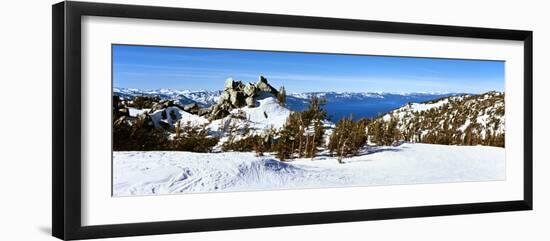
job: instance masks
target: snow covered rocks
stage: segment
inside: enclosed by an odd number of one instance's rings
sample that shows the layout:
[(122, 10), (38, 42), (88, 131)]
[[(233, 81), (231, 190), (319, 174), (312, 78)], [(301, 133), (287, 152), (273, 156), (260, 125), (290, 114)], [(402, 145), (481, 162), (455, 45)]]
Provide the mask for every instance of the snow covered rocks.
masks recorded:
[[(281, 97), (278, 91), (270, 85), (265, 77), (261, 76), (257, 82), (244, 84), (240, 81), (226, 79), (223, 91), (182, 91), (164, 90), (141, 92), (129, 89), (118, 89), (113, 99), (113, 108), (115, 119), (113, 123), (114, 139), (114, 151), (139, 151), (156, 150), (179, 151), (199, 150), (204, 151), (220, 150), (229, 140), (237, 141), (251, 137), (255, 140), (262, 140), (261, 135), (273, 136), (271, 133), (282, 127), (291, 111), (283, 106), (279, 99)], [(239, 143), (230, 145), (240, 150), (250, 150), (254, 144), (247, 140), (246, 148), (241, 148)], [(201, 147), (198, 143), (205, 144)], [(193, 145), (200, 146), (196, 149)]]
[(230, 78), (226, 80), (223, 91), (220, 96), (217, 103), (213, 107), (208, 119), (214, 120), (222, 118), (228, 115), (233, 108), (240, 108), (244, 106), (253, 107), (256, 105), (255, 100), (256, 97), (270, 95), (274, 97), (278, 96), (278, 91), (270, 85), (265, 77), (260, 76), (258, 82), (254, 83), (243, 84), (241, 81), (237, 81)]

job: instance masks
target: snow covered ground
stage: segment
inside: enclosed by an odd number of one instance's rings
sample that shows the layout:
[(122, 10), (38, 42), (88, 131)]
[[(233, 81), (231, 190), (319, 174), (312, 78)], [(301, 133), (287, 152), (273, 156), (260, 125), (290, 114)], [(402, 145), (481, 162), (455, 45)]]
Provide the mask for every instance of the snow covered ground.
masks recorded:
[(505, 148), (482, 146), (451, 146), (413, 143), (407, 143), (396, 147), (372, 147), (365, 149), (361, 155), (344, 159), (345, 164), (338, 164), (335, 158), (321, 155), (313, 159), (299, 159), (289, 162), (281, 162), (269, 155), (257, 157), (252, 153), (227, 152), (219, 153), (162, 152), (113, 152), (113, 196), (120, 196), (227, 191), (244, 191), (307, 188), (315, 188), (407, 184), (505, 180)]
[(278, 129), (283, 126), (291, 111), (279, 104), (276, 98), (272, 97), (262, 98), (257, 100), (257, 106), (253, 107), (245, 107), (233, 109), (230, 114), (237, 115), (240, 111), (243, 115), (244, 119), (233, 118), (229, 116), (221, 119), (214, 120), (207, 126), (211, 131), (220, 132), (224, 132), (224, 129), (228, 128), (232, 120), (241, 129), (246, 123), (250, 129), (257, 131), (259, 135), (264, 131), (272, 127)]

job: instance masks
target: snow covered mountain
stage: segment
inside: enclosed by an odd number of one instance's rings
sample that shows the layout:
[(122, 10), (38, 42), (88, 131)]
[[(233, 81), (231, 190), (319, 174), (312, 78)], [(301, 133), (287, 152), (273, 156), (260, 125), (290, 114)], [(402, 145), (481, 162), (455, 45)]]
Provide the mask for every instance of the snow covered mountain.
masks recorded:
[(376, 119), (370, 126), (370, 132), (375, 132), (377, 128), (397, 128), (405, 141), (444, 144), (473, 145), (483, 144), (481, 145), (504, 146), (505, 122), (505, 116), (504, 93), (495, 91), (477, 95), (464, 95), (454, 96), (418, 103), (410, 103), (402, 107), (392, 111)]
[[(305, 93), (293, 93), (287, 95), (286, 103), (286, 107), (294, 111), (301, 111), (308, 107), (308, 98), (312, 95), (316, 95), (327, 99), (327, 103), (325, 107), (329, 115), (330, 119), (334, 122), (343, 117), (348, 117), (351, 113), (355, 119), (363, 117), (373, 118), (402, 106), (411, 102), (422, 102), (450, 96), (456, 96), (461, 94), (453, 93), (387, 93), (365, 92), (309, 92)], [(197, 91), (185, 90), (161, 89), (155, 90), (143, 90), (124, 88), (114, 88), (114, 94), (125, 98), (131, 98), (137, 96), (158, 96), (162, 100), (176, 100), (182, 105), (193, 103), (197, 103), (200, 107), (208, 107), (214, 105), (220, 97), (222, 91), (213, 91), (201, 90)]]
[(208, 107), (216, 103), (222, 91), (216, 91), (200, 90), (196, 91), (186, 90), (162, 89), (152, 90), (143, 90), (127, 88), (113, 88), (113, 94), (121, 97), (125, 99), (130, 99), (139, 96), (158, 97), (162, 100), (177, 100), (179, 104), (184, 105), (193, 103), (197, 103), (202, 107)]

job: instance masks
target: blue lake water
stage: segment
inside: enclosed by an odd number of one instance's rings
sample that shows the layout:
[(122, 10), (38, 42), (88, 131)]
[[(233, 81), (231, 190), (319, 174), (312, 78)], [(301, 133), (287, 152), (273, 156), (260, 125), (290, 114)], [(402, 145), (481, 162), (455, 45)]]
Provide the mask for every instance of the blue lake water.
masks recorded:
[[(324, 107), (327, 111), (332, 122), (335, 122), (344, 117), (349, 117), (350, 115), (356, 120), (364, 117), (369, 118), (376, 117), (403, 106), (410, 102), (424, 102), (457, 94), (412, 94), (408, 95), (392, 94), (379, 94), (375, 95), (353, 94), (346, 95), (334, 93), (328, 93), (323, 96), (327, 99), (327, 103)], [(308, 104), (304, 98), (289, 97), (287, 99), (287, 108), (298, 111), (307, 108)]]

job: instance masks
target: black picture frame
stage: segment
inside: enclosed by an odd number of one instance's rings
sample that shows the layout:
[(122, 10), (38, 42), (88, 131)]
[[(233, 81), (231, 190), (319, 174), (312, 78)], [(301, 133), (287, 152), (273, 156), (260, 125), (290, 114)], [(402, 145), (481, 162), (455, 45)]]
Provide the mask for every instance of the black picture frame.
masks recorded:
[[(330, 223), (450, 215), (527, 210), (532, 210), (533, 204), (532, 173), (533, 169), (532, 156), (532, 133), (533, 99), (532, 94), (533, 36), (531, 31), (405, 23), (269, 14), (130, 5), (112, 4), (68, 1), (58, 3), (52, 6), (52, 52), (53, 69), (52, 74), (53, 105), (52, 122), (52, 172), (53, 176), (52, 215), (52, 235), (61, 239), (82, 239), (222, 230)], [(156, 222), (141, 222), (136, 219), (136, 223), (92, 226), (82, 226), (81, 221), (81, 115), (81, 20), (82, 16), (95, 16), (183, 21), (305, 28), (439, 36), (464, 37), (473, 38), (523, 41), (524, 45), (524, 172), (523, 199), (510, 201), (410, 207), (290, 214)]]

